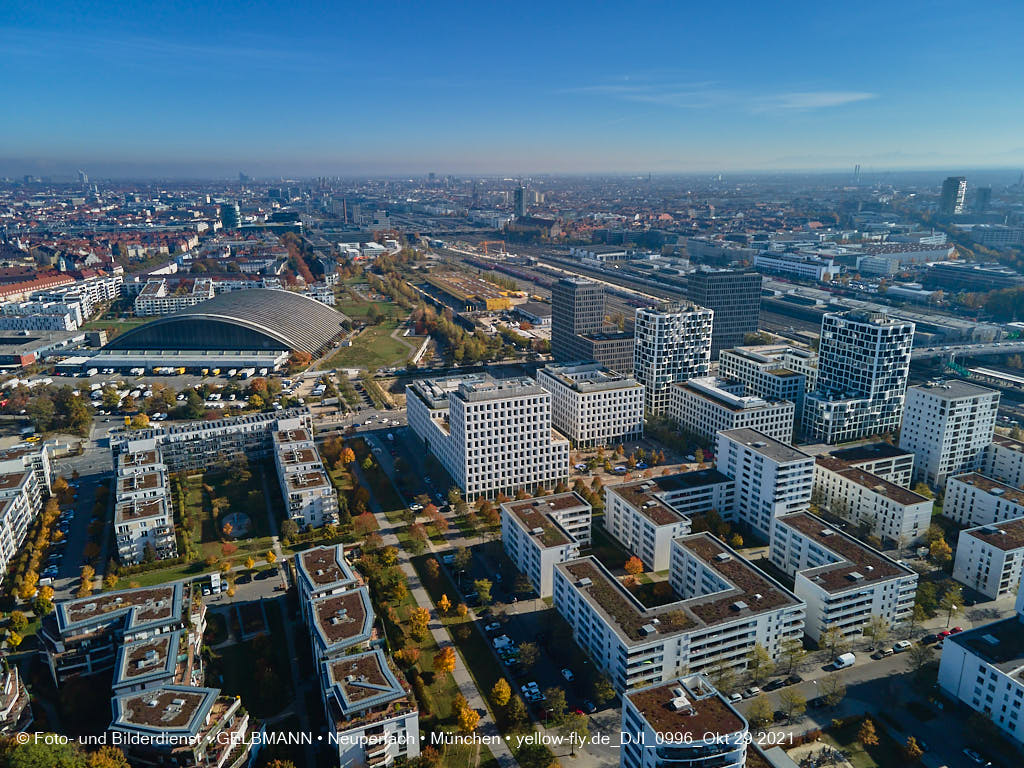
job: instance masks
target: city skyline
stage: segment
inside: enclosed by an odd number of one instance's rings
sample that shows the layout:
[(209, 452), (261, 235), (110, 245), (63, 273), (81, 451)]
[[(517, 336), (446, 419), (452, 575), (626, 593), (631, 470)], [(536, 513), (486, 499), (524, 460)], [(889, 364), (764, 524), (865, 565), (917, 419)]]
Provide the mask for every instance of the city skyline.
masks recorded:
[(222, 177), (243, 170), (254, 176), (452, 173), (645, 173), (798, 170), (947, 168), (951, 171), (1024, 164), (1024, 145), (1013, 129), (1024, 115), (1024, 101), (1013, 97), (1022, 57), (1013, 36), (1021, 21), (1021, 7), (1008, 3), (987, 5), (983, 20), (949, 5), (864, 6), (863, 19), (885, 19), (864, 29), (837, 11), (750, 7), (737, 24), (734, 11), (654, 4), (631, 11), (571, 5), (516, 13), (435, 3), (425, 8), (304, 8), (297, 11), (226, 3), (215, 20), (195, 11), (134, 5), (84, 11), (62, 1), (43, 8), (24, 5), (3, 28), (8, 118), (0, 128), (0, 173), (66, 175), (85, 165), (94, 177)]

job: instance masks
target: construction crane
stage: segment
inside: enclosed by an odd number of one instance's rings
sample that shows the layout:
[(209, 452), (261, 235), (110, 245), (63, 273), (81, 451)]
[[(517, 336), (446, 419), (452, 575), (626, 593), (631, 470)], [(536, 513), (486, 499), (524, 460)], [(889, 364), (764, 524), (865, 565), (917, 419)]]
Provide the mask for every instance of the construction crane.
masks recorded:
[(502, 246), (501, 251), (502, 253), (506, 252), (506, 245), (505, 241), (491, 241), (485, 240), (477, 244), (483, 246), (485, 256), (489, 255), (488, 248), (488, 244), (499, 244)]

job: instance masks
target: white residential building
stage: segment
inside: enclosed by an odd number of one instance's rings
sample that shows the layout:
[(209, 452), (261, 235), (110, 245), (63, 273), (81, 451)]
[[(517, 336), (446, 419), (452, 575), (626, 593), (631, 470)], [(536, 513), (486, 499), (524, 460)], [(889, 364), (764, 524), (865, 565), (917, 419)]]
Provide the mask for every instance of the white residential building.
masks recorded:
[(190, 285), (182, 283), (172, 291), (166, 279), (149, 280), (134, 302), (134, 311), (137, 316), (153, 316), (171, 314), (213, 298), (215, 294), (214, 281), (209, 278), (197, 278)]
[(1000, 396), (998, 391), (959, 380), (948, 381), (909, 387), (907, 390), (899, 446), (915, 454), (915, 480), (921, 480), (934, 487), (943, 487), (948, 476), (980, 470), (985, 447), (992, 442)]
[(769, 558), (773, 564), (795, 579), (794, 592), (806, 605), (806, 634), (818, 643), (826, 632), (835, 627), (846, 637), (861, 635), (874, 617), (884, 619), (890, 628), (908, 619), (914, 606), (918, 577), (916, 572), (903, 566), (855, 538), (830, 527), (826, 521), (807, 512), (799, 512), (773, 519)]
[(542, 599), (551, 596), (554, 564), (579, 558), (581, 546), (589, 546), (592, 506), (574, 491), (530, 500), (508, 502), (501, 505), (501, 521), (502, 539), (505, 551), (519, 572), (525, 574)]
[(672, 768), (683, 764), (688, 768), (744, 768), (747, 764), (747, 750), (755, 750), (746, 719), (725, 700), (703, 676), (692, 675), (624, 693), (622, 697), (620, 768)]
[(913, 322), (895, 319), (885, 314), (855, 310), (840, 314), (825, 314), (822, 322), (816, 390), (805, 394), (803, 428), (806, 438), (832, 444), (898, 430), (901, 422), (915, 326)]
[(1024, 743), (1024, 651), (1024, 590), (1017, 595), (1016, 615), (996, 622), (985, 624), (948, 637), (943, 643), (938, 679), (939, 685), (944, 692), (978, 712), (982, 713), (1018, 744)]
[(713, 439), (718, 431), (742, 428), (754, 429), (780, 441), (790, 442), (793, 436), (795, 405), (790, 401), (768, 400), (759, 396), (745, 394), (745, 386), (742, 382), (711, 377), (701, 377), (670, 385), (669, 417), (684, 430), (705, 439)]
[(433, 380), (421, 380), (406, 386), (408, 425), (424, 443), (425, 448), (437, 457), (466, 498), (474, 499), (480, 495), (492, 498), (503, 492), (510, 496), (520, 489), (531, 491), (541, 488), (551, 488), (569, 477), (569, 442), (552, 428), (551, 394), (528, 377), (499, 380), (477, 375)]
[(713, 311), (690, 303), (665, 306), (661, 308), (640, 308), (636, 309), (633, 374), (645, 389), (645, 408), (652, 414), (662, 414), (668, 410), (672, 383), (709, 375), (710, 365)]
[(873, 536), (882, 541), (904, 546), (918, 541), (931, 524), (933, 500), (831, 456), (818, 456), (815, 465), (813, 499), (820, 507), (858, 527), (863, 534)]
[(914, 454), (888, 442), (876, 442), (852, 446), (848, 448), (832, 450), (829, 455), (846, 463), (897, 485), (907, 488), (911, 486), (914, 464)]
[(33, 293), (31, 297), (32, 301), (47, 302), (54, 301), (80, 304), (83, 319), (87, 320), (99, 311), (102, 304), (112, 301), (120, 297), (124, 286), (123, 271), (118, 266), (113, 274), (102, 274), (69, 284)]
[(952, 576), (955, 580), (993, 600), (1008, 594), (1016, 594), (1019, 590), (1024, 559), (1024, 517), (988, 525), (977, 526), (960, 531)]
[(537, 371), (537, 383), (551, 394), (552, 424), (577, 447), (586, 448), (635, 440), (643, 437), (644, 388), (631, 377), (619, 375), (594, 362), (572, 365), (550, 365)]
[(806, 508), (811, 500), (814, 476), (814, 458), (793, 447), (751, 429), (742, 428), (717, 433), (716, 466), (719, 472), (735, 481), (735, 501), (731, 518), (744, 524), (761, 539), (768, 540), (771, 533), (772, 518)]
[(998, 480), (1018, 488), (1024, 487), (1024, 442), (1002, 435), (995, 434), (990, 444), (986, 446), (982, 457), (981, 474)]
[(606, 486), (604, 528), (629, 551), (641, 559), (647, 568), (654, 571), (661, 571), (668, 568), (671, 555), (671, 543), (675, 538), (689, 534), (693, 527), (693, 517), (714, 511), (726, 519), (731, 517), (734, 504), (734, 484), (732, 480), (714, 469), (654, 477), (638, 481)]
[(786, 345), (740, 346), (721, 351), (719, 359), (719, 376), (742, 381), (750, 393), (772, 400), (788, 400), (796, 406), (797, 421), (802, 416), (804, 395), (816, 387), (817, 373), (817, 356), (815, 352)]
[(943, 504), (943, 515), (967, 527), (997, 523), (1024, 516), (1024, 491), (977, 473), (968, 473), (948, 478)]
[(9, 564), (24, 541), (30, 526), (42, 509), (46, 494), (45, 486), (40, 484), (35, 472), (25, 469), (0, 474), (0, 584), (6, 576)]
[(273, 435), (275, 464), (288, 515), (302, 528), (315, 528), (338, 523), (338, 499), (333, 484), (327, 474), (313, 440), (312, 432), (303, 427), (296, 427), (278, 429)]
[(835, 277), (840, 271), (831, 256), (822, 256), (812, 253), (790, 252), (761, 252), (754, 256), (753, 266), (760, 271), (776, 274), (783, 274), (816, 281), (828, 281)]
[(709, 533), (698, 533), (673, 541), (669, 577), (676, 601), (648, 608), (621, 583), (593, 556), (555, 565), (553, 605), (572, 628), (577, 643), (620, 692), (652, 684), (669, 682), (684, 674), (705, 672), (720, 665), (743, 670), (754, 645), (759, 644), (777, 659), (783, 642), (803, 635), (804, 603)]
[(177, 557), (176, 541), (167, 468), (154, 441), (150, 445), (133, 452), (121, 453), (117, 458), (116, 491), (114, 513), (114, 528), (119, 560), (126, 565), (141, 564), (148, 556), (157, 559)]

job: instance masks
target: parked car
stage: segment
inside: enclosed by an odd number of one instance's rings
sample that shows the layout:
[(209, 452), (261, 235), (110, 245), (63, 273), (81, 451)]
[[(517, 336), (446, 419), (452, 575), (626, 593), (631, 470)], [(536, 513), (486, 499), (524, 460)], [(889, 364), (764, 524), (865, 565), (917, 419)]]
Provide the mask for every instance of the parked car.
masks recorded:
[(950, 630), (950, 634), (956, 634), (964, 631), (962, 627), (956, 626)]
[(771, 681), (764, 685), (764, 691), (773, 691), (781, 688), (786, 685), (786, 681), (782, 678), (778, 678)]
[(484, 631), (489, 633), (497, 631), (501, 629), (501, 625), (497, 622), (490, 622), (484, 626)]
[(561, 669), (561, 674), (564, 679), (569, 682), (574, 681), (574, 675), (572, 671), (566, 668)]
[(786, 678), (785, 683), (787, 685), (794, 685), (803, 682), (803, 678), (798, 674), (792, 674)]
[(594, 713), (597, 709), (595, 704), (589, 699), (585, 699), (582, 703), (583, 710), (587, 713)]
[(909, 641), (905, 640), (900, 640), (894, 644), (893, 649), (894, 653), (900, 653), (910, 649), (912, 645)]
[(743, 698), (742, 694), (737, 692), (738, 693), (733, 693), (728, 697), (730, 703), (734, 704), (740, 702)]
[(939, 635), (934, 633), (930, 633), (921, 639), (921, 644), (928, 645), (936, 642), (940, 639)]
[(742, 697), (745, 699), (752, 698), (756, 696), (761, 693), (761, 689), (757, 686), (751, 686), (742, 692)]

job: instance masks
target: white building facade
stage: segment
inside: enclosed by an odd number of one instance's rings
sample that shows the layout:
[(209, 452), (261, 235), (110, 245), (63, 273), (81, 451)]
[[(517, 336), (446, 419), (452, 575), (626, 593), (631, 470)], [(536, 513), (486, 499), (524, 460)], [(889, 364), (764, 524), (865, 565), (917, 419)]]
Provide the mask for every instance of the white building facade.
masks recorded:
[(943, 515), (967, 527), (997, 523), (1024, 516), (1024, 491), (977, 473), (969, 473), (948, 478), (943, 504)]
[(577, 447), (586, 448), (642, 439), (643, 435), (644, 388), (635, 379), (614, 373), (597, 363), (583, 363), (576, 365), (548, 366), (537, 371), (537, 383), (551, 394), (552, 424)]
[(710, 369), (711, 342), (713, 311), (693, 304), (678, 304), (657, 309), (641, 308), (636, 309), (633, 376), (645, 387), (645, 408), (652, 414), (663, 414), (669, 409), (671, 384), (692, 378), (707, 376)]
[[(574, 491), (530, 500), (508, 502), (500, 505), (502, 538), (504, 550), (519, 572), (527, 576), (542, 599), (552, 595), (553, 572), (555, 564), (579, 558), (580, 547), (589, 545), (592, 507)], [(586, 536), (582, 541), (570, 531), (578, 531)]]
[(793, 436), (795, 409), (794, 403), (788, 401), (768, 400), (759, 396), (745, 394), (745, 385), (741, 382), (710, 377), (701, 377), (674, 384), (670, 387), (669, 417), (683, 429), (700, 437), (711, 440), (719, 431), (741, 428), (754, 429), (779, 441), (790, 442)]
[(1024, 563), (1024, 518), (1017, 518), (995, 524), (978, 526), (962, 530), (959, 535), (952, 577), (956, 580), (993, 600), (1008, 594), (1016, 594), (1020, 586), (1022, 567)]

